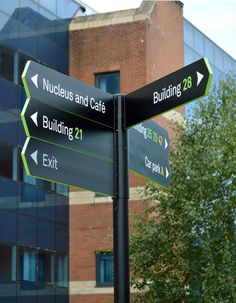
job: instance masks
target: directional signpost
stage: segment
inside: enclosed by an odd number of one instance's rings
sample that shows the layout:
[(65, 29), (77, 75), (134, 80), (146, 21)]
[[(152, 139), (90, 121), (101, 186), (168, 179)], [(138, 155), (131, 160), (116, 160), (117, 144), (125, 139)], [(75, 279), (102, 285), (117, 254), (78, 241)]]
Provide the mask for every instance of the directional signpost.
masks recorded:
[[(202, 59), (185, 67), (125, 96), (114, 96), (34, 62), (28, 61), (24, 70), (22, 78), (26, 93), (28, 98), (22, 111), (21, 116), (27, 138), (22, 151), (22, 158), (27, 174), (52, 181), (84, 188), (108, 195), (113, 196), (114, 270), (114, 303), (130, 303), (129, 262), (129, 240), (128, 207), (129, 193), (128, 168), (165, 187), (170, 187), (169, 144), (168, 133), (161, 127), (152, 121), (142, 122), (186, 103), (207, 95), (212, 77), (212, 73), (207, 59)], [(130, 151), (128, 160), (127, 128), (129, 128), (129, 139)]]
[(212, 76), (212, 71), (206, 58), (197, 61), (160, 79), (145, 86), (131, 93), (126, 96), (126, 128), (158, 115), (208, 94), (209, 89)]
[(137, 125), (130, 128), (128, 132), (129, 136), (129, 168), (135, 172), (141, 175), (147, 179), (151, 180), (163, 186), (168, 187), (170, 186), (170, 175), (169, 158), (168, 160), (169, 152), (169, 140), (167, 131), (160, 126), (156, 123), (152, 121), (147, 121)]

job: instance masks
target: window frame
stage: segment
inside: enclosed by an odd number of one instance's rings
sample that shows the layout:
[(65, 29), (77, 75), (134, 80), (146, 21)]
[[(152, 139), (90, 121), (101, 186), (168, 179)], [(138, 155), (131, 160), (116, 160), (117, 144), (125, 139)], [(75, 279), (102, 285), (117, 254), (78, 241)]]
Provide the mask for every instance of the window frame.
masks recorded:
[[(96, 287), (114, 287), (114, 259), (113, 252), (98, 252), (100, 251), (96, 252)], [(113, 266), (112, 281), (106, 281), (102, 282), (100, 278), (100, 275), (101, 261), (105, 259), (110, 258), (112, 259)]]
[[(103, 91), (107, 92), (111, 94), (116, 94), (120, 93), (120, 71), (114, 71), (112, 72), (106, 72), (96, 73), (95, 76), (95, 84), (96, 88), (101, 89)], [(117, 90), (118, 91), (113, 91), (107, 90), (107, 79), (112, 79), (110, 78), (115, 76), (117, 76), (118, 85)], [(104, 79), (106, 83), (106, 89), (102, 88), (99, 82), (102, 79)]]

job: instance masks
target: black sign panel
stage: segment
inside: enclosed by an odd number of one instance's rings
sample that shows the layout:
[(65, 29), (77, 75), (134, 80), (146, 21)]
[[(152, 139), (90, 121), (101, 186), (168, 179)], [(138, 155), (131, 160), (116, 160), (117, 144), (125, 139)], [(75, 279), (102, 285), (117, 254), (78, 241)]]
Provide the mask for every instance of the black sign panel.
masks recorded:
[(21, 114), (22, 121), (25, 129), (26, 135), (32, 137), (76, 150), (101, 159), (113, 161), (113, 130), (110, 128), (82, 118), (78, 116), (50, 107), (45, 104), (32, 99), (27, 99)]
[(168, 135), (167, 131), (153, 121), (148, 121), (134, 126), (128, 130), (129, 142), (129, 168), (135, 172), (150, 180), (154, 181), (163, 186), (168, 187), (170, 186), (170, 170), (168, 156), (170, 147)]
[(209, 89), (212, 76), (212, 72), (206, 57), (193, 63), (160, 79), (145, 86), (131, 93), (126, 96), (126, 128), (163, 113), (193, 100), (207, 95)]
[(68, 185), (84, 188), (107, 195), (112, 196), (114, 195), (113, 168), (113, 164), (109, 162), (97, 159), (78, 152), (75, 152), (66, 148), (61, 147), (35, 139), (27, 138), (22, 151), (22, 158), (27, 174), (39, 178)]
[(22, 75), (23, 84), (28, 98), (32, 98), (45, 103), (49, 105), (60, 109), (105, 125), (109, 127), (113, 128), (113, 96), (96, 88), (58, 72), (32, 61), (28, 61)]

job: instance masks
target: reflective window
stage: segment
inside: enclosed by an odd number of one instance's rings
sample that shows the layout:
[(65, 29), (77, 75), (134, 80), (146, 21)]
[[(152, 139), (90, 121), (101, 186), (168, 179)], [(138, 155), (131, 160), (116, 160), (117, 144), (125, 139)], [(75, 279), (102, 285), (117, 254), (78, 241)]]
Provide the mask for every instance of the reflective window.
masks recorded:
[(68, 256), (66, 255), (58, 255), (57, 257), (57, 261), (56, 276), (57, 286), (62, 287), (68, 287)]
[(68, 226), (60, 224), (56, 224), (56, 249), (57, 251), (66, 253), (68, 251), (68, 247), (69, 233)]
[(18, 190), (17, 183), (3, 178), (0, 178), (0, 208), (4, 209), (15, 210), (16, 210), (17, 206), (18, 194)]
[(57, 15), (61, 18), (70, 18), (74, 16), (79, 7), (78, 3), (77, 5), (73, 0), (61, 0), (57, 2)]
[(8, 245), (2, 244), (0, 242), (0, 282), (7, 281), (15, 281), (16, 279), (16, 248), (17, 247)]
[(37, 238), (38, 242), (37, 243), (38, 247), (45, 249), (54, 250), (55, 250), (55, 224), (53, 223), (42, 220), (38, 220), (37, 225)]
[(36, 303), (37, 301), (37, 294), (36, 289), (37, 291), (37, 286), (31, 282), (30, 283), (28, 282), (24, 283), (24, 282), (19, 283), (21, 284), (17, 284), (17, 303)]
[(37, 255), (37, 251), (34, 249), (23, 247), (19, 247), (18, 250), (19, 273), (19, 278), (21, 281), (30, 282), (36, 282), (36, 277)]
[(19, 187), (20, 194), (20, 198), (18, 206), (19, 208), (19, 212), (22, 213), (30, 215), (36, 216), (36, 210), (37, 202), (36, 204), (37, 198), (37, 193), (36, 189), (32, 187), (25, 184), (21, 184)]
[(96, 285), (99, 286), (113, 286), (114, 278), (114, 268), (113, 270), (114, 265), (113, 258), (113, 254), (111, 253), (98, 253), (100, 252), (96, 253)]
[(56, 194), (45, 191), (40, 191), (42, 190), (38, 191), (38, 217), (40, 218), (44, 218), (50, 220), (55, 220), (55, 195)]
[(31, 58), (22, 53), (20, 53), (19, 56), (19, 83), (22, 87), (23, 85), (21, 76), (24, 70), (26, 64), (28, 60), (31, 60)]
[(114, 72), (116, 73), (109, 73), (97, 74), (95, 75), (96, 81), (96, 87), (104, 91), (108, 92), (112, 94), (115, 94), (120, 92), (120, 73), (118, 72)]
[(2, 47), (0, 49), (0, 73), (1, 77), (13, 82), (14, 80), (14, 52), (9, 49)]
[(202, 56), (204, 56), (205, 51), (204, 50), (204, 37), (202, 33), (196, 30), (195, 29), (194, 36), (194, 48), (197, 52), (198, 53)]
[(191, 47), (192, 49), (194, 46), (194, 29), (192, 25), (186, 20), (184, 20), (184, 39), (185, 43)]
[(12, 178), (13, 172), (13, 147), (10, 145), (1, 142), (0, 147), (0, 176), (7, 178)]
[(69, 198), (64, 196), (58, 195), (57, 194), (56, 215), (56, 221), (64, 224), (68, 224), (69, 216)]
[[(56, 15), (57, 0), (56, 2), (56, 0), (49, 0), (51, 1), (45, 0), (39, 0), (39, 5), (45, 8), (53, 14)], [(60, 2), (62, 0), (57, 1)]]
[(18, 217), (18, 242), (25, 245), (36, 246), (36, 219), (28, 216), (20, 215)]
[(0, 210), (0, 241), (4, 241), (16, 243), (16, 227), (17, 217), (15, 212), (12, 212)]
[(54, 279), (55, 265), (55, 255), (49, 251), (39, 250), (38, 253), (38, 280), (37, 278), (38, 283), (43, 284), (54, 284), (55, 278)]

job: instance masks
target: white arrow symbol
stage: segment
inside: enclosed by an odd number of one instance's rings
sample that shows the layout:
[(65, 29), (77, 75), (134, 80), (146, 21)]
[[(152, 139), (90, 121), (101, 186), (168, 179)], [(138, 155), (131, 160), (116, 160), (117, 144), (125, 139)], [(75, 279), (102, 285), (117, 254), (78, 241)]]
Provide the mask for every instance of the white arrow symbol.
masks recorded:
[(38, 88), (38, 74), (37, 74), (33, 76), (32, 75), (31, 79), (35, 86)]
[(167, 168), (166, 169), (166, 180), (168, 178), (169, 174), (169, 172)]
[(37, 120), (38, 112), (35, 112), (35, 113), (31, 115), (31, 118), (37, 127), (38, 127), (38, 121)]
[(165, 149), (167, 149), (168, 145), (168, 143), (165, 137)]
[(38, 159), (37, 158), (38, 154), (38, 150), (37, 150), (31, 154), (31, 156), (35, 163), (38, 165)]
[(204, 76), (204, 75), (200, 73), (197, 71), (197, 87), (199, 85)]

